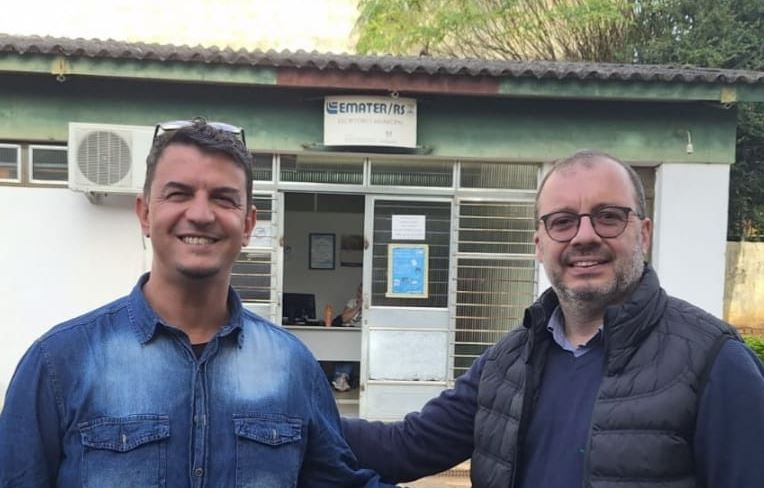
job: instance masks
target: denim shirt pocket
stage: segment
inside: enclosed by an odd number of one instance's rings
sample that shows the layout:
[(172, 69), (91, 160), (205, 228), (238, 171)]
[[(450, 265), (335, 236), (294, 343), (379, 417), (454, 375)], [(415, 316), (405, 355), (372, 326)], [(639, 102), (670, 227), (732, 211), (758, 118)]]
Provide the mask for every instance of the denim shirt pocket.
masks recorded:
[(260, 488), (297, 486), (298, 479), (304, 448), (302, 429), (303, 422), (300, 418), (287, 416), (282, 414), (258, 413), (259, 414), (234, 415), (234, 432), (236, 436), (236, 488), (256, 487)]
[(78, 424), (83, 448), (82, 479), (84, 488), (99, 488), (107, 486), (111, 488), (146, 487), (164, 488), (166, 484), (166, 443), (170, 436), (169, 417), (160, 415), (140, 414), (121, 417), (101, 417)]

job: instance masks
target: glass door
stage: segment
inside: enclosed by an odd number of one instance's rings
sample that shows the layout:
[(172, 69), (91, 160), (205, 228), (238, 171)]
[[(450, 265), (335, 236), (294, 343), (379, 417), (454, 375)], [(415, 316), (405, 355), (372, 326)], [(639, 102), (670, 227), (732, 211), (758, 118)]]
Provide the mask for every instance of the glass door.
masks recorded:
[(450, 198), (399, 197), (367, 195), (364, 233), (368, 241), (364, 254), (363, 295), (364, 310), (363, 314), (360, 413), (362, 417), (386, 420), (398, 419), (410, 411), (419, 409), (426, 401), (440, 392), (447, 385), (449, 364), (449, 314), (448, 303), (451, 273), (450, 260), (452, 241), (451, 222), (452, 202)]

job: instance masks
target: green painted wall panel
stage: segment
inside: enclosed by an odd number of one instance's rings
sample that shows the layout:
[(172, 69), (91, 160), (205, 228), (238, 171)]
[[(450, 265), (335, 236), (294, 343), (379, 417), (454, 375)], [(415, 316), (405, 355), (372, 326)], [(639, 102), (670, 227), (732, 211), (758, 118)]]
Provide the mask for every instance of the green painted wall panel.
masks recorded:
[[(666, 103), (515, 99), (507, 98), (427, 96), (419, 98), (418, 142), (433, 148), (432, 157), (540, 161), (551, 160), (585, 147), (605, 150), (632, 161), (714, 162), (729, 163), (734, 160), (736, 110), (705, 103)], [(201, 114), (212, 120), (222, 120), (244, 126), (250, 148), (267, 151), (301, 151), (303, 144), (321, 143), (323, 138), (323, 92), (312, 90), (292, 90), (261, 86), (217, 85), (86, 78), (73, 76), (61, 84), (52, 76), (27, 75), (0, 75), (0, 140), (66, 141), (68, 121), (121, 124), (152, 125), (158, 121), (189, 118)], [(695, 152), (688, 155), (686, 149), (688, 129), (691, 133)]]
[[(475, 100), (453, 99), (436, 104), (421, 103), (419, 107), (420, 120), (427, 120), (420, 128), (420, 141), (437, 140), (438, 152), (449, 154), (457, 152), (486, 158), (497, 157), (512, 159), (552, 160), (583, 148), (594, 148), (607, 151), (631, 161), (720, 162), (731, 163), (734, 159), (736, 111), (706, 104), (657, 103), (510, 100), (500, 99), (477, 104)], [(694, 149), (693, 155), (686, 152), (688, 129), (691, 133)]]
[[(535, 79), (502, 79), (499, 86), (499, 92), (506, 95), (522, 97), (549, 97), (589, 99), (637, 100), (644, 101), (677, 101), (696, 100), (721, 101), (722, 86), (717, 84), (699, 83), (680, 83), (632, 81), (573, 80)], [(758, 92), (764, 93), (764, 87), (756, 87)]]

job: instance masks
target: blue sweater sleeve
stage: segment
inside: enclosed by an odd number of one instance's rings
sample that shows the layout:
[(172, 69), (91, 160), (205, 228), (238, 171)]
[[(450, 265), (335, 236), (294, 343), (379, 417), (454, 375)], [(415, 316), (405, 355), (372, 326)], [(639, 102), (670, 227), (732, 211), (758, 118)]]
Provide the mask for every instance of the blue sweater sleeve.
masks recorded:
[(386, 482), (401, 482), (410, 481), (446, 470), (469, 458), (472, 454), (474, 417), (477, 410), (477, 390), (486, 355), (485, 352), (465, 374), (457, 378), (454, 387), (443, 392), (426, 403), (420, 412), (409, 413), (402, 421), (391, 423), (346, 418), (342, 419), (343, 433), (362, 467), (370, 468), (381, 474)]
[(764, 368), (753, 352), (740, 342), (730, 340), (721, 349), (713, 365), (700, 403), (696, 429), (695, 454), (699, 486), (715, 487), (764, 487), (764, 464), (761, 457), (764, 452)]

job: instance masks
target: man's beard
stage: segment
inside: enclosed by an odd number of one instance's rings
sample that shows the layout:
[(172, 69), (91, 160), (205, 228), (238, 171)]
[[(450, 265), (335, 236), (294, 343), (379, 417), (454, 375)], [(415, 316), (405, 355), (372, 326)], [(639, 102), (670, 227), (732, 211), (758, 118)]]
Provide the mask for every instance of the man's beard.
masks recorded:
[(177, 267), (178, 271), (184, 276), (193, 280), (201, 280), (209, 278), (214, 276), (219, 273), (220, 269), (211, 267), (209, 268), (195, 268)]
[[(616, 265), (615, 272), (615, 278), (611, 281), (602, 285), (580, 286), (572, 288), (565, 285), (560, 275), (549, 277), (553, 287), (560, 301), (576, 308), (583, 309), (602, 309), (606, 306), (623, 302), (630, 293), (634, 290), (641, 279), (644, 268), (644, 255), (640, 239), (636, 239), (631, 259)], [(591, 248), (577, 250), (576, 254), (584, 254), (589, 255), (593, 254)]]

